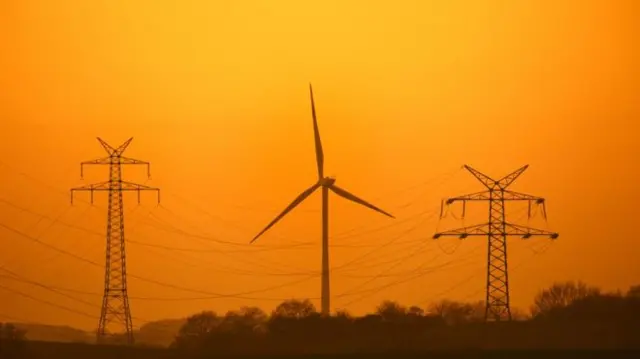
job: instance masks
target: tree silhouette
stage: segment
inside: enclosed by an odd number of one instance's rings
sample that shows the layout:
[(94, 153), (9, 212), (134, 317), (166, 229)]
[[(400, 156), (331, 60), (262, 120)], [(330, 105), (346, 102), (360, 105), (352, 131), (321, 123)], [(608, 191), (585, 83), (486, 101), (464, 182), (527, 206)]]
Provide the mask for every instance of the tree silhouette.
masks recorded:
[(382, 302), (376, 309), (376, 314), (380, 316), (383, 321), (396, 322), (400, 320), (406, 316), (407, 312), (407, 308), (401, 305), (396, 302), (387, 300)]
[(174, 340), (176, 335), (186, 322), (186, 319), (166, 319), (164, 320), (154, 321), (143, 324), (135, 335), (136, 343), (144, 345), (163, 346), (169, 346)]
[(175, 341), (176, 346), (181, 348), (192, 349), (200, 347), (214, 332), (223, 320), (214, 312), (210, 311), (205, 311), (188, 317), (185, 323), (180, 329)]
[(18, 329), (14, 324), (10, 323), (0, 323), (0, 339), (4, 340), (13, 341), (21, 341), (26, 339), (26, 331)]
[(568, 281), (563, 283), (555, 283), (550, 287), (541, 291), (535, 296), (533, 305), (531, 308), (532, 317), (542, 316), (546, 315), (555, 310), (566, 307), (573, 303), (574, 301), (592, 296), (598, 296), (601, 292), (597, 287), (591, 287), (580, 281), (576, 282), (572, 281)]
[(448, 300), (444, 300), (434, 303), (430, 306), (430, 312), (441, 317), (448, 325), (458, 325), (466, 323), (477, 322), (482, 321), (484, 318), (485, 307), (484, 302), (468, 303), (464, 303)]
[(255, 307), (243, 307), (237, 311), (229, 311), (222, 320), (220, 324), (220, 330), (225, 332), (242, 335), (248, 335), (256, 333), (264, 333), (266, 330), (266, 325), (268, 318), (266, 313), (262, 309)]
[(352, 320), (353, 318), (353, 317), (348, 311), (344, 310), (337, 310), (335, 313), (335, 317), (341, 319)]
[(631, 286), (628, 291), (627, 294), (628, 297), (640, 298), (640, 285), (634, 285), (636, 286)]
[(17, 328), (13, 323), (0, 323), (0, 358), (24, 357), (26, 347), (25, 346), (26, 332)]
[(315, 305), (308, 299), (303, 300), (292, 299), (285, 301), (276, 307), (271, 315), (275, 317), (294, 319), (300, 319), (309, 317), (317, 312)]
[(512, 320), (517, 321), (524, 321), (530, 319), (530, 315), (526, 311), (516, 307), (512, 307), (511, 310)]
[(407, 315), (419, 317), (421, 317), (425, 315), (425, 310), (417, 306), (410, 306), (407, 311)]

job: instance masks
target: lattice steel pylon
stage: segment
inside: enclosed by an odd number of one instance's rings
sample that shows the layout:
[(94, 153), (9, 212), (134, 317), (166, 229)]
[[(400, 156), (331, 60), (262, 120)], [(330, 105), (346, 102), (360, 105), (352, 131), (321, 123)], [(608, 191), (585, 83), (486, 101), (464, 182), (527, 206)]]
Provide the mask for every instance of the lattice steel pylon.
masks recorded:
[(128, 298), (127, 288), (123, 196), (123, 191), (138, 191), (138, 202), (140, 202), (140, 191), (156, 191), (160, 203), (159, 189), (122, 180), (122, 165), (146, 165), (148, 177), (150, 178), (150, 163), (121, 156), (132, 141), (132, 137), (116, 149), (98, 137), (99, 142), (109, 155), (106, 157), (81, 163), (81, 178), (83, 174), (85, 165), (108, 165), (110, 170), (110, 177), (108, 181), (84, 186), (71, 189), (71, 203), (73, 203), (73, 191), (89, 191), (91, 195), (91, 203), (93, 203), (93, 191), (107, 191), (109, 198), (107, 218), (105, 275), (102, 308), (96, 335), (99, 343), (107, 342), (109, 336), (116, 334), (110, 328), (119, 325), (124, 327), (124, 333), (127, 344), (134, 344), (132, 320)]
[(460, 200), (463, 204), (462, 215), (465, 215), (467, 201), (489, 201), (489, 222), (437, 233), (432, 238), (437, 239), (442, 236), (458, 236), (462, 239), (471, 236), (488, 236), (488, 258), (485, 321), (494, 321), (511, 320), (507, 258), (507, 244), (506, 240), (508, 236), (521, 236), (525, 239), (535, 236), (548, 236), (552, 239), (558, 239), (558, 233), (533, 228), (506, 222), (505, 201), (528, 201), (529, 217), (531, 216), (531, 203), (542, 205), (542, 214), (546, 220), (545, 198), (515, 192), (506, 189), (528, 168), (528, 164), (498, 180), (493, 179), (467, 165), (463, 167), (473, 174), (488, 190), (452, 198), (446, 200), (447, 205)]

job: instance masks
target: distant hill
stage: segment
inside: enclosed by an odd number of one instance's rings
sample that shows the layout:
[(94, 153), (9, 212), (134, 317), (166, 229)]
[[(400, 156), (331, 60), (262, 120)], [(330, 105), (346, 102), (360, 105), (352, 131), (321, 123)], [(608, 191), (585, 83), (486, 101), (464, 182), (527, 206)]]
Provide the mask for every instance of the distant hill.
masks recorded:
[(67, 326), (62, 326), (28, 323), (15, 323), (15, 326), (20, 329), (26, 331), (26, 338), (29, 340), (39, 341), (70, 342), (93, 343), (95, 342), (95, 334)]
[(142, 344), (152, 346), (157, 346), (168, 347), (173, 342), (175, 337), (180, 329), (186, 321), (186, 319), (167, 319), (163, 320), (155, 321), (144, 324), (139, 330), (135, 332), (135, 339), (137, 344)]
[[(26, 339), (34, 341), (72, 343), (95, 343), (95, 333), (89, 332), (67, 326), (62, 326), (31, 323), (14, 323), (17, 328), (26, 331)], [(185, 323), (186, 319), (165, 319), (144, 324), (140, 329), (134, 332), (136, 343), (141, 345), (163, 347), (168, 347), (173, 341), (181, 326)]]

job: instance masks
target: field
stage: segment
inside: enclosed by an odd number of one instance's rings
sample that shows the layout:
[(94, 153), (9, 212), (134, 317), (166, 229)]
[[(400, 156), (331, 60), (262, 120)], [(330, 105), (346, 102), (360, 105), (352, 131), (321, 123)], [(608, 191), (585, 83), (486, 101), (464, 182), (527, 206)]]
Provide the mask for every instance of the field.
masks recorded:
[(428, 351), (411, 353), (396, 352), (380, 353), (372, 353), (318, 354), (287, 355), (283, 354), (259, 355), (226, 355), (222, 354), (210, 355), (187, 354), (171, 349), (146, 348), (142, 347), (107, 346), (77, 343), (31, 342), (20, 343), (18, 347), (5, 342), (0, 351), (0, 359), (17, 359), (21, 358), (38, 359), (70, 359), (77, 358), (100, 359), (150, 359), (207, 358), (286, 358), (294, 359), (351, 358), (386, 359), (417, 358), (462, 358), (466, 359), (481, 358), (601, 358), (628, 357), (640, 357), (640, 350), (628, 351), (614, 350), (475, 350)]

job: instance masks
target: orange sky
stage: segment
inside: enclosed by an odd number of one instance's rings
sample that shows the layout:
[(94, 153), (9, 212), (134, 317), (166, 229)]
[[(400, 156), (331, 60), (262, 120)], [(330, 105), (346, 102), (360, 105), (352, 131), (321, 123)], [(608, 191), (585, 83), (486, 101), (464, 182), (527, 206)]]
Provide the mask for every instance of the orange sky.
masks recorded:
[[(301, 191), (312, 184), (316, 175), (307, 84), (313, 81), (327, 174), (338, 176), (337, 184), (397, 215), (395, 221), (332, 195), (330, 199), (331, 265), (337, 267), (332, 276), (332, 307), (362, 313), (386, 298), (424, 306), (441, 295), (458, 300), (484, 299), (486, 248), (485, 238), (430, 240), (434, 231), (463, 225), (450, 216), (438, 223), (437, 212), (441, 198), (483, 189), (461, 166), (466, 163), (498, 178), (528, 162), (531, 167), (512, 188), (548, 198), (549, 224), (535, 216), (529, 224), (558, 231), (561, 239), (549, 246), (549, 239), (510, 239), (512, 305), (526, 309), (537, 290), (557, 280), (580, 279), (609, 290), (640, 283), (639, 249), (634, 224), (638, 200), (639, 150), (631, 141), (639, 131), (638, 4), (634, 1), (327, 1), (311, 3), (291, 0), (174, 1), (2, 1), (0, 13), (0, 152), (0, 222), (91, 261), (104, 262), (104, 237), (69, 228), (69, 224), (104, 233), (107, 197), (101, 193), (92, 208), (85, 193), (70, 208), (68, 188), (106, 179), (106, 168), (88, 168), (84, 182), (79, 177), (79, 162), (105, 155), (95, 138), (99, 136), (116, 146), (131, 136), (135, 138), (126, 155), (152, 162), (152, 179), (147, 183), (143, 169), (126, 168), (126, 179), (163, 188), (162, 207), (157, 207), (153, 195), (145, 195), (139, 208), (134, 195), (126, 195), (129, 274), (208, 292), (223, 293), (254, 292), (253, 299), (183, 299), (207, 295), (164, 287), (131, 278), (129, 284), (133, 317), (149, 320), (184, 316), (207, 308), (222, 312), (249, 304), (271, 309), (281, 297), (318, 297), (320, 265), (320, 194), (314, 195), (251, 247), (244, 245)], [(103, 271), (0, 228), (0, 265), (24, 277), (57, 288), (99, 293), (102, 289)], [(101, 296), (65, 291), (73, 299), (1, 275), (0, 285), (89, 314), (81, 316), (0, 290), (0, 314), (27, 320), (95, 328)], [(469, 206), (466, 225), (486, 218), (486, 205)], [(190, 253), (146, 246), (141, 243), (203, 250)], [(514, 220), (526, 218), (517, 206), (510, 211)], [(292, 248), (297, 241), (313, 244)]]

